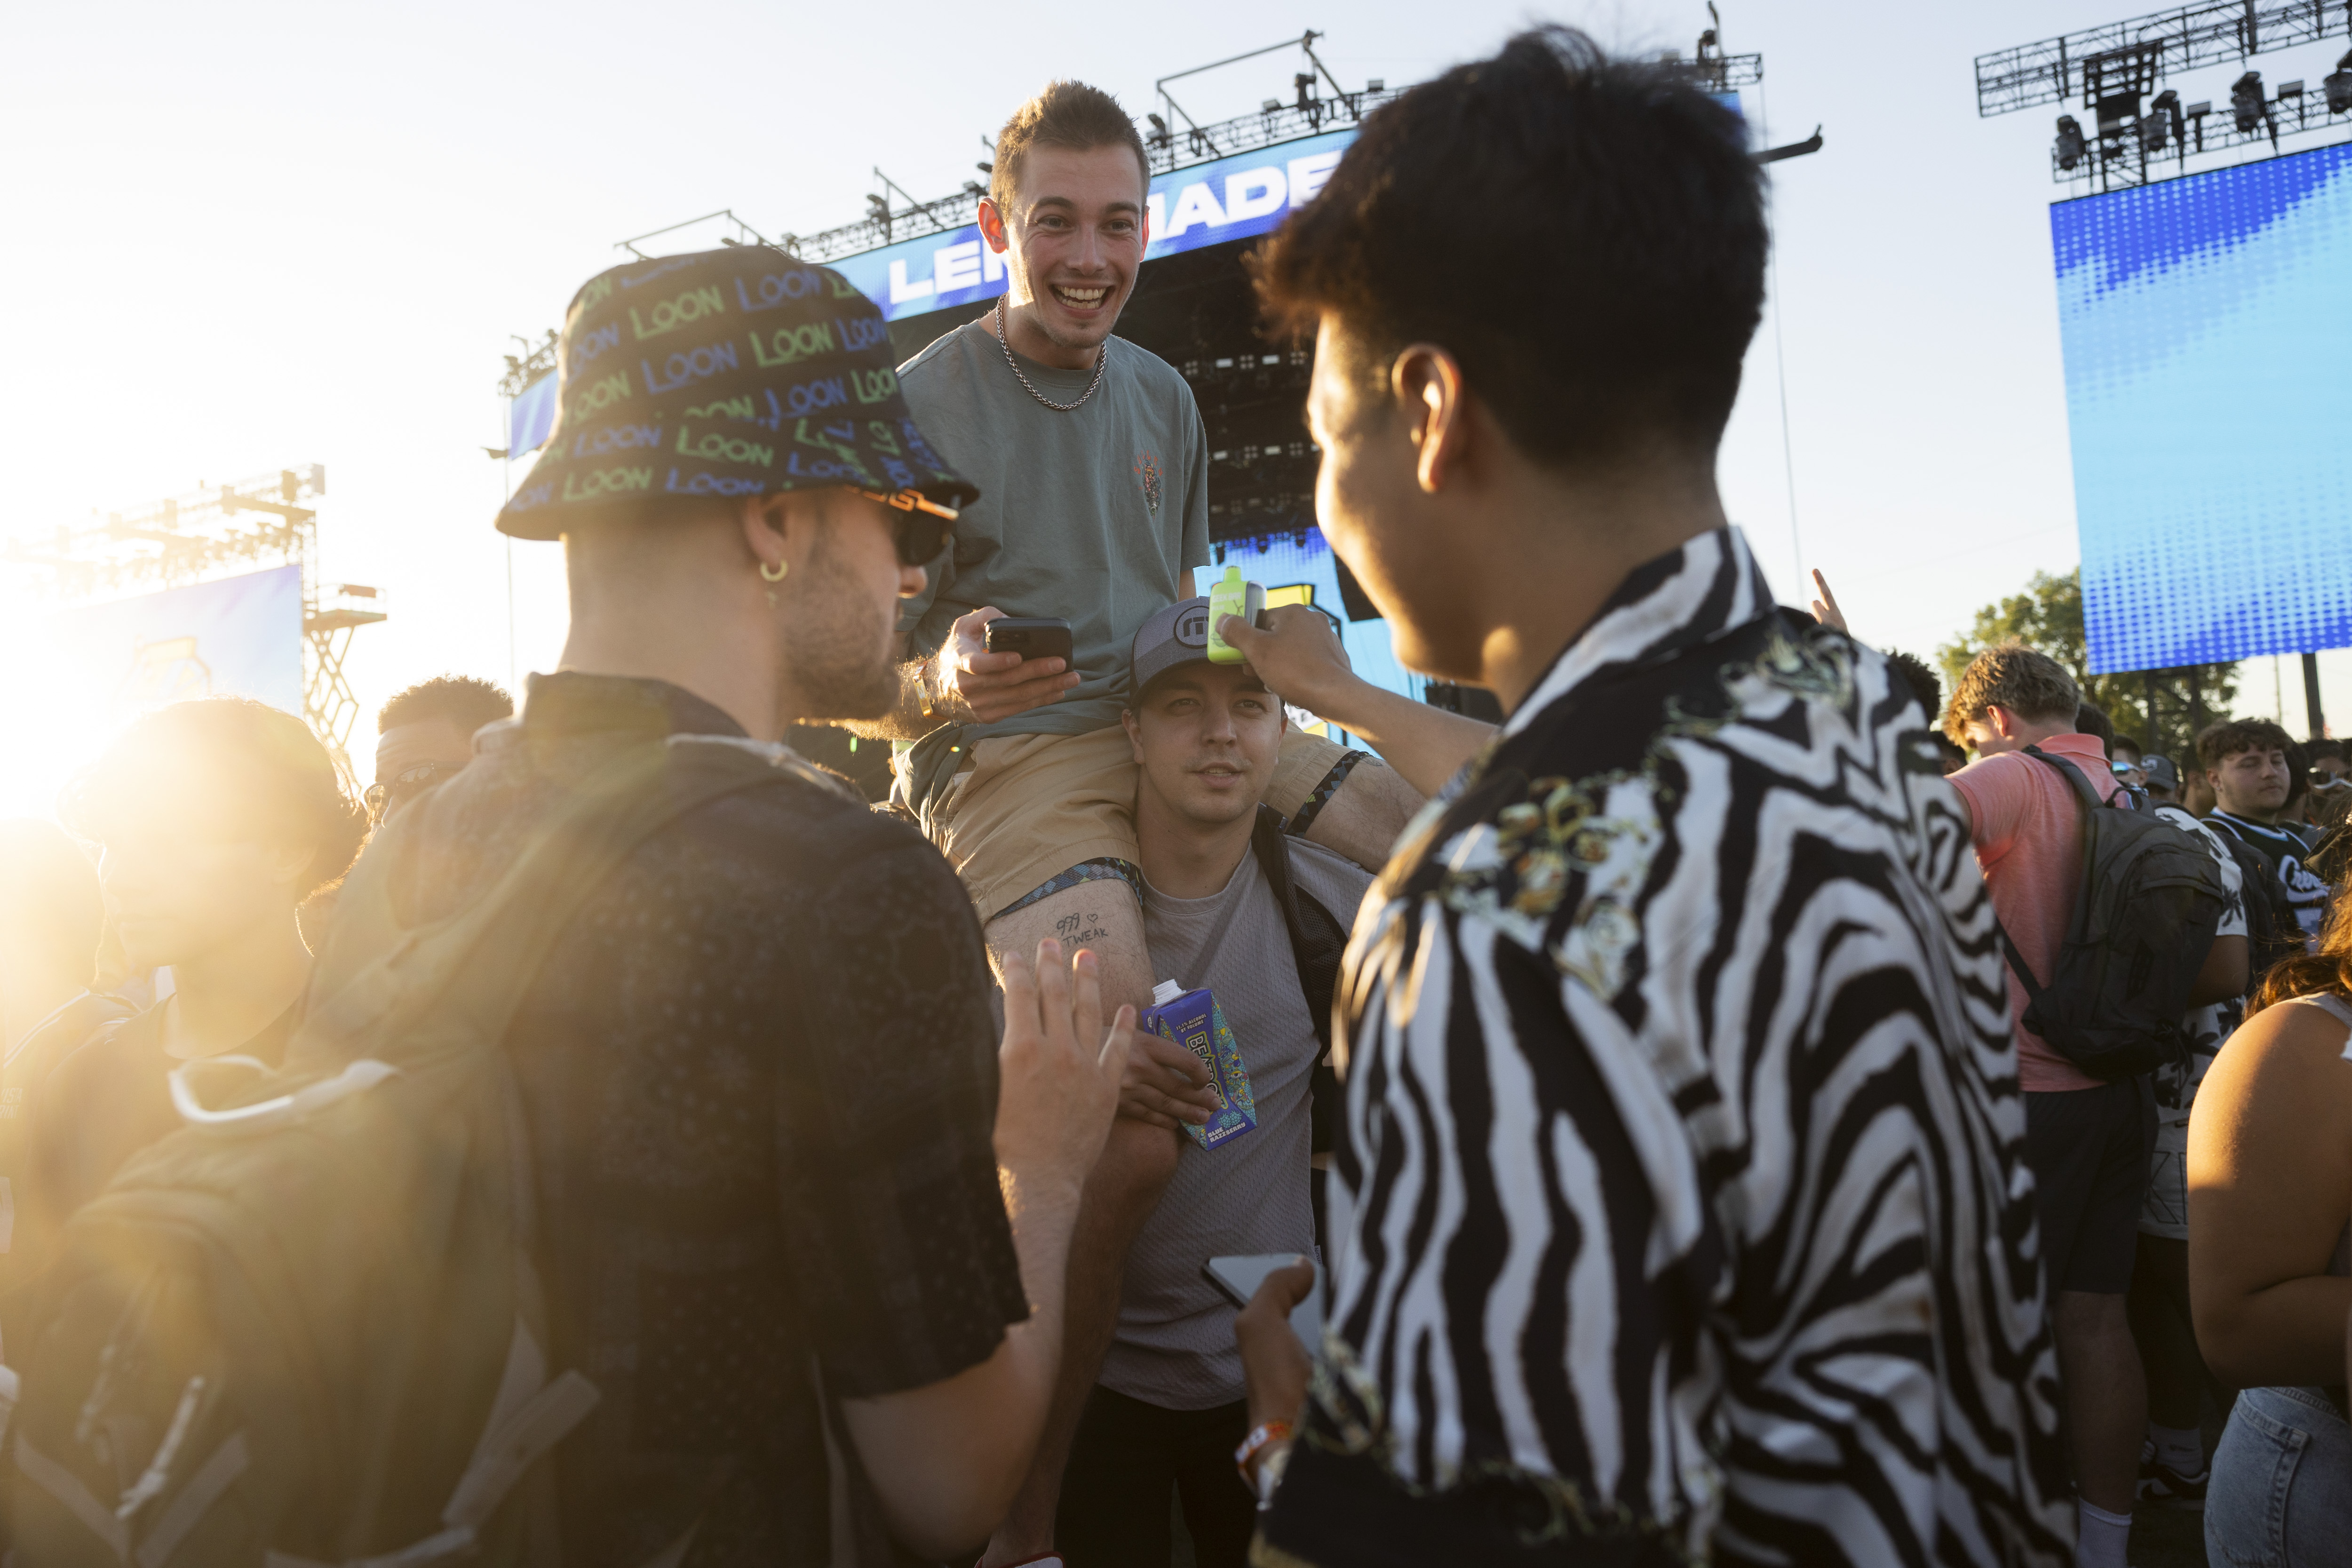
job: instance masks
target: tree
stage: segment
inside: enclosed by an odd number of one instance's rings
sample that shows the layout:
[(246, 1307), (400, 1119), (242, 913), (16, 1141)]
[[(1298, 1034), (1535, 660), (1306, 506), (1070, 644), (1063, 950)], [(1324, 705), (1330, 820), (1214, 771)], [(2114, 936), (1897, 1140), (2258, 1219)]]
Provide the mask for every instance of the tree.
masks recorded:
[(2013, 641), (2042, 652), (2070, 668), (2087, 700), (2106, 711), (2117, 734), (2137, 739), (2144, 746), (2179, 760), (2193, 758), (2193, 736), (2205, 725), (2227, 715), (2239, 686), (2236, 663), (2199, 665), (2148, 671), (2093, 675), (2088, 669), (2079, 568), (2060, 576), (2036, 572), (2024, 592), (1978, 610), (1969, 632), (1937, 650), (1948, 685), (1954, 687), (1976, 653), (1986, 647)]

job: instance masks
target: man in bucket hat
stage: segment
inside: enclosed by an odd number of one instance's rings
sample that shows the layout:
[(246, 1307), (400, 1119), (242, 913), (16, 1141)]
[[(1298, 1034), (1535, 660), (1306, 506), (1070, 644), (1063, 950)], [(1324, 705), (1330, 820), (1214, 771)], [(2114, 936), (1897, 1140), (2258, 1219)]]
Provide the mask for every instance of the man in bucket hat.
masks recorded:
[(601, 1390), (595, 1409), (557, 1450), (562, 1561), (583, 1565), (889, 1563), (972, 1549), (1001, 1516), (1034, 1447), (1059, 1359), (1063, 1265), (1080, 1187), (1110, 1121), (1130, 1019), (1121, 1015), (1105, 1042), (1092, 958), (1046, 943), (1007, 967), (1003, 1052), (990, 1015), (990, 969), (971, 908), (935, 849), (775, 743), (794, 721), (873, 715), (896, 695), (890, 645), (897, 601), (919, 591), (954, 508), (976, 493), (927, 443), (898, 395), (882, 320), (839, 276), (760, 247), (636, 261), (593, 279), (572, 300), (562, 337), (562, 412), (541, 459), (499, 519), (508, 533), (564, 542), (572, 621), (559, 672), (531, 677), (521, 719), (484, 730), (469, 766), (404, 812), (394, 833), (410, 921), (441, 916), (491, 886), (563, 791), (632, 741), (710, 739), (766, 755), (793, 778), (698, 805), (645, 840), (573, 915), (520, 1004), (506, 1038), (535, 1156), (552, 1365), (579, 1370)]

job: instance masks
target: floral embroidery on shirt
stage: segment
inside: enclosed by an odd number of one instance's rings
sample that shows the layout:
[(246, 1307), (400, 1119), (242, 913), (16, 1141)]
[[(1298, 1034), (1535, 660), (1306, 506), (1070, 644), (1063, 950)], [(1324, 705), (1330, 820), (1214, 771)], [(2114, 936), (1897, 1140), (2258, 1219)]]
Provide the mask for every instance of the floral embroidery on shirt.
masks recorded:
[(1162, 475), (1159, 461), (1155, 454), (1140, 451), (1135, 460), (1134, 468), (1141, 483), (1142, 491), (1150, 512), (1156, 515), (1160, 506), (1162, 495)]

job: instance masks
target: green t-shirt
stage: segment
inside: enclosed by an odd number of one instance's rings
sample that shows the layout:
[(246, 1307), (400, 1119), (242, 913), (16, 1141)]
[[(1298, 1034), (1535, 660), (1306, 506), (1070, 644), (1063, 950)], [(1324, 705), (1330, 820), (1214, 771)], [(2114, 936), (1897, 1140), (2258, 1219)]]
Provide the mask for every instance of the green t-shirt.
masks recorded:
[[(985, 605), (1016, 616), (1061, 616), (1071, 623), (1079, 685), (1054, 702), (993, 723), (943, 727), (918, 743), (910, 759), (910, 797), (920, 807), (960, 761), (953, 750), (992, 736), (1045, 733), (1075, 734), (1116, 725), (1128, 697), (1130, 645), (1143, 621), (1178, 598), (1182, 573), (1209, 563), (1206, 436), (1191, 388), (1166, 361), (1114, 335), (1102, 385), (1084, 405), (1066, 414), (1045, 407), (1015, 378), (995, 337), (977, 320), (940, 337), (898, 370), (912, 416), (937, 449), (982, 492), (956, 521), (951, 550), (932, 564), (926, 594), (903, 603), (898, 625), (916, 657), (937, 649), (959, 616)], [(1066, 404), (1084, 393), (1092, 372), (1059, 370), (1020, 356), (1021, 370), (1044, 396)]]

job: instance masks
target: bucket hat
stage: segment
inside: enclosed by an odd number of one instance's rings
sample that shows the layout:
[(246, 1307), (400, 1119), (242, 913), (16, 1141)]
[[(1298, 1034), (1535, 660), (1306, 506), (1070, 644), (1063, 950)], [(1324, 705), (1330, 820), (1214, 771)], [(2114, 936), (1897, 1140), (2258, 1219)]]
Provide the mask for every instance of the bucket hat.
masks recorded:
[(957, 510), (980, 492), (940, 457), (914, 424), (898, 383), (887, 325), (877, 306), (838, 273), (759, 246), (731, 247), (631, 262), (592, 278), (572, 300), (559, 342), (559, 414), (537, 463), (498, 516), (499, 529), (518, 538), (551, 539), (612, 510), (668, 497), (739, 497), (834, 487), (853, 487), (907, 513), (900, 553), (919, 563), (937, 555)]

